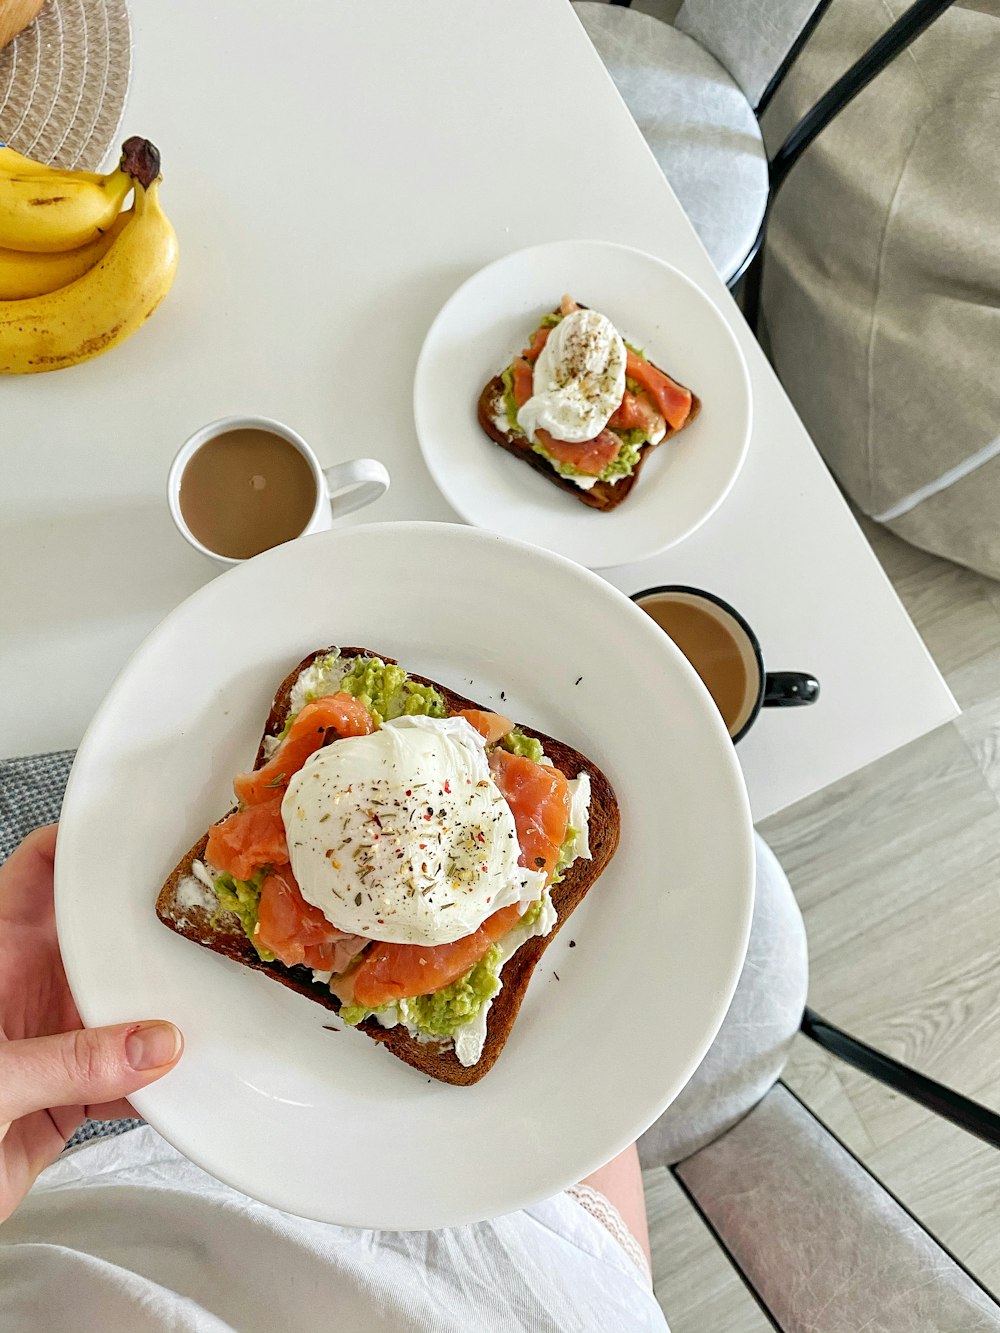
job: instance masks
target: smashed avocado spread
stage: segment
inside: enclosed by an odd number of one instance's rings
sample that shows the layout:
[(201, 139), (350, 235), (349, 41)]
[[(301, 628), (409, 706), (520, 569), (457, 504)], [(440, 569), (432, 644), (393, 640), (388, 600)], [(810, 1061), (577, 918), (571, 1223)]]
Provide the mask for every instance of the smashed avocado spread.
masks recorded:
[[(565, 872), (576, 858), (576, 843), (579, 835), (578, 830), (571, 826), (567, 826), (566, 835), (560, 850), (559, 857), (550, 884), (555, 885), (562, 882)], [(529, 914), (525, 914), (526, 921)]]
[(508, 428), (512, 434), (523, 436), (523, 432), (517, 420), (517, 408), (513, 385), (513, 366), (508, 366), (502, 373), (501, 378), (504, 390), (504, 407), (507, 419)]
[[(463, 976), (449, 985), (431, 994), (400, 1000), (397, 1005), (400, 1021), (430, 1036), (452, 1037), (456, 1029), (476, 1017), (485, 1003), (493, 998), (500, 989), (501, 950), (494, 944), (487, 953)], [(357, 1004), (340, 1008), (340, 1017), (351, 1026), (376, 1012)]]
[(262, 960), (266, 962), (274, 961), (276, 955), (258, 947), (254, 938), (254, 933), (258, 920), (258, 911), (264, 872), (259, 872), (249, 881), (238, 880), (228, 873), (218, 874), (214, 880), (214, 890), (221, 909), (235, 914), (240, 920), (244, 930)]
[(387, 664), (377, 658), (357, 658), (340, 682), (340, 690), (359, 699), (370, 712), (377, 726), (400, 716), (420, 714), (435, 717), (445, 717), (446, 710), (443, 698), (433, 687), (413, 681), (401, 666)]
[(526, 735), (520, 728), (515, 727), (499, 741), (502, 747), (515, 755), (528, 758), (539, 764), (544, 756), (543, 747), (537, 739)]

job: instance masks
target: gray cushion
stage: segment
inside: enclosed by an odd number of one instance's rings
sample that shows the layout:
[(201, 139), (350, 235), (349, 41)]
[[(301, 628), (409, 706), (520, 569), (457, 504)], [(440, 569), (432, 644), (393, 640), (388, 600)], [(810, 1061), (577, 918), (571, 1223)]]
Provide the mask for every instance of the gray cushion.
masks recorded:
[(676, 26), (714, 54), (738, 83), (751, 104), (756, 106), (764, 90), (817, 5), (817, 0), (684, 0), (676, 20)]
[(735, 1261), (785, 1333), (977, 1333), (1000, 1331), (1000, 1308), (840, 1144), (785, 1087), (779, 1085), (733, 1130), (679, 1166), (677, 1173)]
[[(681, 204), (693, 224), (721, 276), (727, 279), (736, 271), (756, 237), (767, 200), (769, 174), (757, 119), (741, 90), (720, 63), (693, 40), (649, 14), (586, 0), (573, 6)], [(629, 200), (628, 207), (641, 207), (640, 200)]]
[(747, 956), (737, 990), (718, 1036), (693, 1077), (668, 1109), (638, 1141), (640, 1159), (644, 1167), (665, 1166), (684, 1159), (733, 1126), (768, 1092), (782, 1071), (804, 1009), (808, 979), (806, 938), (802, 918), (788, 880), (770, 848), (757, 836), (756, 896)]
[[(858, 507), (914, 544), (1000, 578), (1000, 385), (996, 362), (1000, 338), (1000, 221), (996, 185), (1000, 170), (1000, 6), (991, 15), (954, 7), (942, 16), (829, 126), (798, 162), (780, 193), (767, 236), (763, 306), (775, 367), (827, 463)], [(782, 133), (888, 23), (886, 9), (863, 0), (838, 0), (815, 33), (774, 104), (774, 128)]]

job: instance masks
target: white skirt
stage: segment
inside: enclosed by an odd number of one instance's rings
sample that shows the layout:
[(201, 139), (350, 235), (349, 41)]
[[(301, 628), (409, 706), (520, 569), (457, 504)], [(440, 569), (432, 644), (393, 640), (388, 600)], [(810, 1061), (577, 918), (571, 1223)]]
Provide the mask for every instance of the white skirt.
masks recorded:
[(666, 1324), (654, 1297), (644, 1259), (604, 1196), (579, 1187), (528, 1209), (480, 1224), (433, 1232), (364, 1231), (307, 1221), (260, 1204), (216, 1181), (177, 1153), (147, 1126), (69, 1151), (42, 1174), (26, 1201), (0, 1229), (0, 1278), (4, 1333), (73, 1329), (75, 1333), (182, 1333), (250, 1333), (327, 1328), (392, 1333), (556, 1333), (599, 1329), (604, 1333), (665, 1333)]

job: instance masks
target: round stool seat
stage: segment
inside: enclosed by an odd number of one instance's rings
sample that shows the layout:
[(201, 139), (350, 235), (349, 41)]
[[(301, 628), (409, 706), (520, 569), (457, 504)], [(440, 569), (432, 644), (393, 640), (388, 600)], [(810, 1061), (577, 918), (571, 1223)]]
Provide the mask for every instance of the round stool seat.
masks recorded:
[(768, 166), (760, 129), (755, 115), (743, 92), (722, 65), (692, 38), (648, 14), (591, 0), (580, 0), (573, 6), (628, 108), (724, 281), (736, 273), (757, 235), (768, 199)]

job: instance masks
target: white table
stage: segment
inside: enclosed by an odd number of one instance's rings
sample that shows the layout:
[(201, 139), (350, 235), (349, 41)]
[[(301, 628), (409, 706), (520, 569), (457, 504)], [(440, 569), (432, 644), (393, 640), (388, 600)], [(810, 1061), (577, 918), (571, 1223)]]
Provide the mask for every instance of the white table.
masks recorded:
[(462, 279), (499, 254), (536, 242), (576, 235), (616, 240), (659, 254), (688, 273), (718, 302), (745, 347), (753, 381), (755, 421), (748, 463), (727, 503), (694, 537), (661, 557), (607, 574), (627, 592), (667, 581), (706, 586), (734, 602), (758, 630), (771, 668), (812, 670), (823, 682), (822, 700), (812, 709), (765, 713), (740, 750), (757, 819), (766, 816), (953, 717), (955, 704), (565, 0), (291, 0), (279, 9), (264, 0), (132, 0), (136, 61), (124, 132), (150, 135), (163, 151), (165, 204), (180, 237), (181, 263), (175, 288), (151, 322), (125, 345), (99, 360), (58, 374), (0, 381), (0, 755), (75, 746), (101, 696), (134, 646), (169, 609), (216, 572), (174, 533), (164, 501), (165, 471), (180, 442), (201, 423), (237, 411), (275, 416), (303, 432), (327, 462), (373, 452), (394, 476), (391, 492), (358, 519), (455, 518), (421, 464), (411, 416), (411, 378), (424, 333), (440, 305)]

